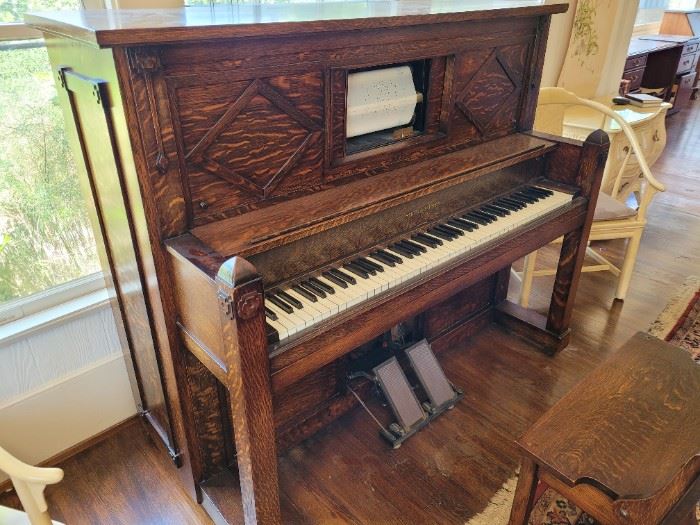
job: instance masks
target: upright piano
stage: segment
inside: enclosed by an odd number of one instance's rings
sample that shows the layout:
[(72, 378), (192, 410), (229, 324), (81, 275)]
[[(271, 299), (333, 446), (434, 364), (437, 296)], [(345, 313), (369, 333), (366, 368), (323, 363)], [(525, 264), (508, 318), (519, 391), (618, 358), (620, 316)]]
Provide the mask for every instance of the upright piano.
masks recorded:
[[(567, 4), (520, 0), (412, 0), (329, 3), (233, 4), (211, 8), (33, 13), (26, 20), (44, 33), (84, 188), (92, 198), (94, 227), (103, 246), (101, 258), (111, 275), (142, 402), (142, 414), (157, 441), (169, 452), (187, 489), (220, 523), (237, 521), (220, 497), (222, 485), (238, 500), (246, 523), (280, 523), (277, 456), (358, 404), (346, 387), (348, 373), (399, 325), (430, 342), (437, 355), (494, 322), (553, 356), (568, 343), (573, 302), (608, 147), (607, 135), (598, 130), (582, 142), (537, 134), (532, 129), (551, 15), (566, 11)], [(525, 310), (507, 300), (510, 265), (520, 257), (564, 236), (548, 314)]]

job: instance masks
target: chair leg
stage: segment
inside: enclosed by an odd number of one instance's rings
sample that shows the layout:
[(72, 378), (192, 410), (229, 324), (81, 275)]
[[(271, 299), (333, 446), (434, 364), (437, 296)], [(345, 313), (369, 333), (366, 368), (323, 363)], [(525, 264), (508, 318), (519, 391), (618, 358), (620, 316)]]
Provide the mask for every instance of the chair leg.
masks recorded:
[(538, 479), (537, 472), (538, 468), (536, 463), (532, 460), (528, 458), (523, 458), (517, 484), (515, 491), (513, 504), (508, 525), (527, 525), (530, 513), (533, 505)]
[(519, 304), (524, 307), (528, 307), (534, 275), (537, 254), (536, 250), (525, 256), (524, 261), (519, 299)]
[(641, 229), (629, 238), (623, 263), (621, 268), (615, 295), (615, 299), (624, 300), (629, 287), (641, 240), (642, 233)]

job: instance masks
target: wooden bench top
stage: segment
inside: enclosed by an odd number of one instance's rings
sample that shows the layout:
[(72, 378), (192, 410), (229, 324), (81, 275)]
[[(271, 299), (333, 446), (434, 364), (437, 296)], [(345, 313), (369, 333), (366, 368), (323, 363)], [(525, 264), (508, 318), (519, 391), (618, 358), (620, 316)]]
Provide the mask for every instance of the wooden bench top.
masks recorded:
[(638, 499), (652, 496), (669, 484), (685, 465), (696, 472), (700, 470), (700, 368), (685, 351), (640, 332), (567, 394), (526, 432), (518, 443), (525, 453), (570, 487), (581, 482), (591, 483), (614, 499)]

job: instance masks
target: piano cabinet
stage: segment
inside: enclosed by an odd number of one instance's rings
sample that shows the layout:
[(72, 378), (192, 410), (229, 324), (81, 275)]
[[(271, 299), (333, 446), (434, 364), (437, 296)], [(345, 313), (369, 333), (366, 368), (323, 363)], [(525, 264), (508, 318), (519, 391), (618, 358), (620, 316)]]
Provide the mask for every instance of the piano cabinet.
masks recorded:
[[(218, 522), (281, 523), (276, 456), (357, 405), (344, 386), (353, 358), (369, 351), (397, 323), (412, 320), (418, 335), (429, 339), (438, 353), (495, 321), (553, 355), (567, 344), (573, 303), (608, 146), (607, 135), (597, 130), (583, 142), (536, 134), (532, 127), (550, 16), (566, 10), (566, 4), (496, 3), (488, 11), (467, 1), (262, 4), (171, 10), (33, 14), (26, 21), (44, 32), (82, 182), (94, 201), (93, 222), (105, 243), (105, 262), (113, 278), (149, 429), (170, 454), (186, 489)], [(424, 122), (419, 133), (368, 149), (349, 148), (345, 135), (347, 75), (356, 69), (422, 63), (427, 71)], [(378, 249), (386, 254), (368, 262), (398, 276), (363, 296), (305, 327), (273, 326), (274, 294), (286, 287), (365, 257), (372, 258)], [(510, 264), (562, 235), (564, 239), (548, 314), (523, 310), (506, 300)]]

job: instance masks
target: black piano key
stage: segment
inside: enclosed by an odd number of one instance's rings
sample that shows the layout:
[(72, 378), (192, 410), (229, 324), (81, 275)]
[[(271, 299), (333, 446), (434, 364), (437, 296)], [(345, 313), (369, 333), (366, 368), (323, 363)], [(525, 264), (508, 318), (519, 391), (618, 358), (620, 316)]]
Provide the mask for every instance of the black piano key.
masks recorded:
[(291, 288), (297, 293), (312, 302), (317, 302), (317, 297), (312, 293), (306, 290), (306, 289), (299, 285), (293, 285)]
[(395, 244), (399, 245), (406, 250), (415, 256), (417, 256), (421, 255), (422, 251), (411, 244), (406, 243), (403, 239)]
[(471, 210), (471, 211), (466, 214), (468, 215), (472, 215), (480, 217), (484, 220), (488, 221), (488, 223), (495, 222), (497, 219), (497, 217), (493, 215), (480, 210)]
[(403, 260), (398, 256), (385, 250), (380, 249), (375, 252), (375, 253), (379, 254), (384, 257), (386, 257), (392, 260), (396, 263), (398, 264), (402, 264)]
[(327, 293), (329, 294), (333, 294), (335, 293), (335, 289), (314, 277), (310, 277), (308, 280), (312, 283), (319, 287)]
[(522, 209), (526, 207), (526, 204), (517, 200), (513, 199), (509, 196), (507, 197), (503, 197), (499, 200), (503, 202), (506, 202), (518, 208), (518, 209)]
[(414, 254), (413, 252), (409, 250), (397, 243), (394, 244), (389, 247), (394, 251), (408, 258), (413, 258)]
[(377, 274), (377, 270), (371, 266), (367, 264), (360, 259), (353, 259), (352, 263), (358, 266), (368, 273), (370, 275), (375, 275)]
[(542, 194), (544, 197), (551, 196), (554, 194), (551, 190), (545, 188), (534, 186), (529, 186), (527, 189), (533, 192)]
[(390, 267), (394, 267), (396, 266), (396, 262), (392, 259), (385, 257), (377, 252), (372, 252), (374, 253), (369, 254), (369, 257), (377, 261)]
[(520, 192), (517, 193), (512, 195), (512, 197), (516, 197), (524, 199), (528, 204), (533, 204), (539, 201), (540, 198)]
[(370, 274), (360, 267), (357, 266), (350, 262), (343, 264), (344, 268), (348, 271), (364, 279), (368, 279)]
[(547, 197), (547, 196), (539, 192), (537, 192), (533, 191), (528, 188), (526, 188), (521, 191), (527, 195), (534, 197), (532, 198), (543, 199)]
[(367, 258), (363, 257), (362, 257), (358, 259), (364, 264), (374, 269), (375, 271), (380, 272), (384, 272), (384, 267), (381, 265), (374, 262)]
[(520, 190), (515, 194), (517, 195), (527, 199), (532, 203), (539, 201), (543, 197), (540, 195), (530, 192), (528, 192), (524, 190)]
[(266, 294), (266, 299), (285, 312), (289, 314), (293, 313), (293, 308), (288, 304), (273, 294), (271, 293)]
[(472, 231), (476, 228), (470, 223), (461, 219), (455, 218), (447, 220), (447, 224), (453, 227), (468, 231)]
[(278, 342), (279, 342), (279, 335), (277, 331), (271, 326), (267, 323), (265, 323), (266, 325), (266, 335), (268, 344), (274, 344)]
[(339, 286), (344, 289), (348, 287), (348, 283), (346, 282), (329, 271), (324, 271), (326, 272), (322, 272), (322, 275), (328, 280)]
[(499, 207), (515, 212), (515, 211), (519, 211), (520, 207), (502, 199), (497, 199), (493, 204)]
[(444, 243), (438, 238), (427, 235), (422, 233), (419, 233), (412, 236), (412, 238), (415, 242), (423, 244), (432, 248), (436, 248)]
[(525, 207), (526, 207), (534, 202), (529, 199), (526, 199), (523, 197), (519, 195), (514, 193), (509, 196), (509, 198), (515, 201), (520, 203)]
[(301, 309), (303, 308), (303, 303), (286, 292), (280, 290), (276, 292), (277, 296), (281, 298), (286, 302), (294, 307), (294, 308)]
[[(445, 227), (445, 226), (441, 224), (439, 225), (434, 225), (433, 229), (441, 232), (446, 235), (450, 237), (450, 239), (455, 239), (460, 236), (450, 227)], [(464, 233), (460, 231), (460, 235)]]
[(472, 221), (481, 225), (484, 226), (488, 225), (491, 221), (471, 212), (470, 212), (463, 215), (461, 217), (467, 220)]
[(300, 282), (299, 281), (298, 286), (304, 289), (307, 293), (312, 295), (317, 299), (320, 297), (325, 297), (325, 295), (323, 295), (323, 296), (319, 293), (312, 287), (307, 283), (309, 282)]
[(509, 211), (501, 209), (496, 206), (490, 204), (486, 204), (481, 207), (481, 210), (484, 210), (489, 213), (492, 213), (498, 216), (503, 217), (504, 217), (510, 213)]
[(461, 229), (451, 226), (447, 223), (443, 223), (436, 226), (443, 229), (446, 231), (458, 236), (463, 236), (465, 232)]
[(301, 284), (304, 285), (309, 291), (309, 289), (316, 295), (321, 298), (326, 298), (326, 291), (322, 288), (318, 286), (313, 282), (310, 280), (308, 280)]
[(427, 253), (427, 247), (426, 249), (423, 245), (419, 244), (407, 239), (403, 239), (401, 242), (406, 246), (410, 246), (418, 250), (423, 253)]
[(355, 285), (357, 281), (356, 280), (355, 278), (342, 271), (339, 269), (330, 269), (329, 272), (340, 279), (351, 285)]
[(439, 238), (443, 240), (444, 241), (451, 241), (455, 237), (454, 236), (446, 234), (443, 232), (434, 228), (430, 228), (432, 229), (427, 230), (429, 234)]
[(273, 311), (266, 307), (264, 309), (266, 317), (269, 319), (274, 321), (278, 319), (278, 316)]

